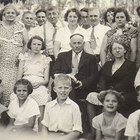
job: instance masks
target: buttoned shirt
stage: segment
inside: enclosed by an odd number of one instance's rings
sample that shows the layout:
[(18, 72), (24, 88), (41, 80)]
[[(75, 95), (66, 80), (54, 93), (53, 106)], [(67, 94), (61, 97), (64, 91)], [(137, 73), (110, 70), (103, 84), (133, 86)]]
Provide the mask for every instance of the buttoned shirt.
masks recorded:
[[(53, 39), (54, 29), (53, 25), (49, 22), (47, 21), (45, 25), (46, 31), (46, 49), (50, 55), (53, 55)], [(33, 37), (33, 36), (37, 35), (43, 38), (44, 40), (44, 29), (43, 24), (42, 26), (38, 26), (34, 28), (32, 28), (29, 32), (29, 38)]]
[(45, 108), (44, 119), (43, 117), (42, 124), (47, 127), (49, 131), (55, 131), (53, 132), (62, 131), (67, 133), (71, 132), (76, 131), (82, 132), (81, 115), (78, 105), (70, 99), (68, 97), (65, 102), (61, 105), (60, 106), (56, 99), (48, 103), (47, 104)]
[(138, 122), (140, 118), (140, 109), (136, 111), (131, 114), (130, 115), (127, 121), (127, 123), (125, 131), (125, 136), (127, 136), (136, 137), (138, 133)]
[(57, 29), (63, 28), (63, 27), (67, 26), (68, 23), (64, 21), (58, 20), (56, 24)]
[[(112, 29), (111, 28), (107, 26), (105, 26), (99, 23), (98, 25), (94, 26), (94, 34), (97, 46), (95, 49), (94, 51), (93, 49), (94, 54), (98, 55), (99, 53), (100, 55), (100, 51), (102, 43), (104, 36), (108, 30)], [(88, 37), (89, 38), (90, 38), (92, 30), (93, 27), (89, 27), (91, 28), (87, 29)]]

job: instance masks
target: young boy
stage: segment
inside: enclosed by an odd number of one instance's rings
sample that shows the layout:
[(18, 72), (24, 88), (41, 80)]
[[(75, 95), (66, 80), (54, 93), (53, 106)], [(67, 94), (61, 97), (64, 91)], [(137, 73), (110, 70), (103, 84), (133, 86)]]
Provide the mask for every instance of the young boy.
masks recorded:
[(68, 140), (73, 140), (77, 139), (82, 131), (81, 116), (81, 114), (78, 105), (68, 97), (71, 90), (72, 89), (71, 84), (71, 80), (69, 76), (64, 74), (60, 74), (56, 76), (54, 80), (54, 88), (53, 88), (57, 95), (57, 98), (54, 100), (48, 103), (47, 104), (45, 109), (44, 118), (42, 121), (43, 126), (43, 134), (48, 134), (48, 135), (53, 133), (53, 135), (61, 135), (61, 139)]

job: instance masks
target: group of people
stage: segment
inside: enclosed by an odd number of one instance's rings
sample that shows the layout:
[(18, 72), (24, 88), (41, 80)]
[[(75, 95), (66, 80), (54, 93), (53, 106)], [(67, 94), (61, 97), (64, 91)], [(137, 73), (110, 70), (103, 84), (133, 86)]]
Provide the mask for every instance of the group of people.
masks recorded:
[(30, 11), (26, 11), (21, 15), (13, 4), (9, 4), (2, 9), (0, 15), (0, 74), (0, 104), (0, 123), (4, 130), (13, 134), (30, 133), (34, 135), (40, 135), (45, 138), (49, 137), (67, 140), (85, 139), (90, 140), (94, 139), (99, 140), (124, 140), (122, 139), (134, 140), (139, 138), (140, 128), (139, 124), (140, 120), (140, 81), (139, 58), (140, 48), (139, 38), (140, 34), (139, 29), (129, 25), (130, 17), (126, 9), (122, 8), (110, 8), (103, 14), (104, 22), (101, 22), (101, 13), (99, 8), (82, 8), (80, 11), (75, 8), (68, 9), (63, 18), (58, 13), (57, 7), (51, 6), (46, 9), (40, 9), (34, 13)]

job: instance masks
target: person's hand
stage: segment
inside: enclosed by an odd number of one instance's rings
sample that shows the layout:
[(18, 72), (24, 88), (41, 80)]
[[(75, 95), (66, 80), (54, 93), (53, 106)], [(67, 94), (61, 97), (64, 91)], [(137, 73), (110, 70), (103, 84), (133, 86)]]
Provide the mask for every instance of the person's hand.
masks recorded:
[(49, 56), (48, 52), (46, 50), (41, 53), (47, 57)]
[(71, 74), (67, 74), (73, 81), (75, 84), (77, 81), (77, 80), (73, 73), (69, 73)]
[(137, 96), (137, 101), (140, 102), (140, 95)]
[(137, 90), (137, 101), (140, 102), (140, 90)]
[(76, 88), (81, 88), (82, 86), (82, 82), (81, 81), (77, 81), (76, 83), (76, 87), (74, 88), (78, 89)]
[(40, 85), (41, 87), (41, 84), (37, 82), (33, 82), (35, 83), (32, 83), (33, 88), (35, 89), (39, 87)]

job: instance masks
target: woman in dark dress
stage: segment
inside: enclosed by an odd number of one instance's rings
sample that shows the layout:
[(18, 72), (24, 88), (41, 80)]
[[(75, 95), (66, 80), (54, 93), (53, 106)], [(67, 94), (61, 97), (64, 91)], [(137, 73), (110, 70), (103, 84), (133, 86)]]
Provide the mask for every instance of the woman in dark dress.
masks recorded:
[(129, 15), (126, 9), (122, 8), (117, 8), (115, 11), (114, 15), (116, 27), (108, 31), (104, 37), (102, 44), (100, 55), (101, 62), (102, 66), (103, 66), (106, 61), (109, 61), (113, 59), (113, 56), (110, 51), (110, 47), (112, 43), (113, 42), (119, 38), (123, 39), (123, 42), (125, 42), (125, 44), (128, 44), (128, 50), (126, 54), (126, 58), (134, 62), (136, 58), (137, 42), (137, 35), (138, 33), (136, 28), (132, 27), (127, 27), (127, 23), (131, 20), (130, 19)]
[(119, 38), (119, 39), (112, 43), (110, 47), (110, 51), (114, 57), (114, 60), (106, 62), (102, 68), (100, 72), (100, 76), (98, 85), (97, 92), (88, 93), (90, 94), (87, 97), (87, 108), (90, 124), (91, 126), (92, 124), (92, 118), (94, 118), (97, 114), (101, 113), (102, 109), (102, 104), (98, 99), (98, 95), (100, 91), (111, 89), (121, 92), (125, 99), (125, 100), (124, 104), (117, 110), (121, 113), (126, 117), (128, 117), (128, 115), (134, 111), (139, 108), (139, 104), (137, 101), (134, 85), (134, 81), (137, 70), (135, 63), (126, 59), (125, 58), (125, 54), (127, 53), (128, 47), (123, 40), (124, 39)]

